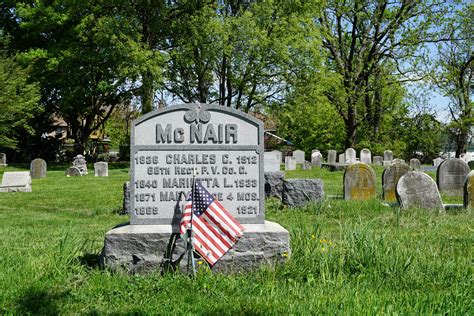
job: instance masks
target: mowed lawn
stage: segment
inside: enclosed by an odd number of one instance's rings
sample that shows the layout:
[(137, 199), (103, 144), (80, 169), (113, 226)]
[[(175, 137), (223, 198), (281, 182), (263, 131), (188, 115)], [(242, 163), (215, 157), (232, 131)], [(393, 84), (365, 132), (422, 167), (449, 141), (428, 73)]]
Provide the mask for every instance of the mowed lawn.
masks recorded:
[[(95, 178), (90, 164), (90, 175), (70, 179), (63, 175), (67, 165), (50, 166), (46, 179), (33, 179), (33, 193), (0, 193), (0, 312), (16, 314), (310, 314), (432, 314), (474, 315), (474, 218), (472, 210), (452, 210), (442, 213), (417, 209), (404, 211), (382, 204), (380, 199), (365, 202), (345, 201), (336, 197), (342, 194), (343, 172), (331, 172), (319, 169), (288, 172), (286, 177), (322, 178), (327, 198), (323, 202), (296, 209), (283, 208), (275, 198), (267, 200), (266, 219), (281, 223), (291, 234), (292, 253), (285, 264), (260, 270), (250, 274), (222, 275), (201, 271), (194, 280), (178, 274), (127, 275), (99, 269), (97, 259), (103, 245), (104, 234), (116, 225), (128, 221), (128, 217), (118, 214), (122, 204), (122, 185), (129, 177), (126, 165), (111, 164), (108, 178)], [(18, 165), (0, 169), (0, 176), (4, 171), (25, 170), (26, 166)], [(445, 203), (462, 203), (462, 198), (444, 197)], [(378, 193), (381, 197), (381, 168), (377, 168)]]

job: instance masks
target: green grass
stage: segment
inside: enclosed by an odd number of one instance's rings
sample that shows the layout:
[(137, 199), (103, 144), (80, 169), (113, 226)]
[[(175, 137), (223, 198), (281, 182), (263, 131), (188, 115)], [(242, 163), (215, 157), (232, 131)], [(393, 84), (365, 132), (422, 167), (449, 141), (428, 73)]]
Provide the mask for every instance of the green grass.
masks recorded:
[[(129, 218), (116, 214), (122, 203), (122, 185), (128, 178), (128, 172), (124, 165), (112, 165), (108, 178), (95, 178), (92, 174), (78, 179), (64, 177), (65, 165), (50, 166), (47, 179), (33, 179), (33, 193), (0, 193), (0, 312), (16, 314), (291, 314), (474, 314), (473, 268), (474, 256), (474, 219), (472, 210), (452, 211), (439, 213), (416, 209), (400, 212), (398, 208), (385, 206), (377, 200), (363, 202), (332, 199), (297, 209), (282, 208), (275, 199), (267, 199), (267, 219), (278, 222), (291, 232), (292, 254), (286, 263), (272, 268), (263, 268), (251, 274), (228, 276), (201, 271), (194, 281), (182, 275), (152, 273), (147, 275), (130, 275), (99, 270), (97, 261), (105, 233), (115, 225), (126, 222)], [(315, 177), (323, 179), (327, 195), (342, 195), (342, 173), (317, 170), (287, 172), (287, 177)], [(22, 170), (25, 166), (9, 166), (6, 170)], [(449, 198), (451, 203), (459, 203), (461, 198)], [(376, 169), (379, 179), (382, 170)]]

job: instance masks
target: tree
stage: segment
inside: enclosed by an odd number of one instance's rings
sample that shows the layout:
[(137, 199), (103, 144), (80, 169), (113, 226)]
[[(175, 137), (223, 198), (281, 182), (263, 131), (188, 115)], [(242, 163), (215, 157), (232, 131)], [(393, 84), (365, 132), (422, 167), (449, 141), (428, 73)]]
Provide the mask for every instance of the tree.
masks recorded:
[(42, 109), (37, 105), (40, 97), (38, 84), (30, 82), (28, 69), (21, 67), (17, 62), (14, 57), (8, 56), (6, 51), (0, 45), (0, 107), (1, 111), (0, 120), (0, 148), (8, 148), (15, 149), (18, 136), (23, 133), (34, 134), (35, 132), (30, 123), (30, 119)]
[(437, 54), (433, 62), (432, 73), (432, 82), (444, 96), (449, 97), (451, 101), (449, 105), (449, 109), (451, 121), (448, 125), (447, 129), (456, 147), (456, 158), (466, 151), (468, 139), (472, 126), (474, 126), (474, 104), (471, 99), (471, 95), (474, 84), (473, 76), (474, 74), (474, 57), (473, 53), (474, 37), (474, 29), (472, 21), (474, 14), (474, 4), (460, 6), (462, 7), (454, 12), (450, 21), (444, 25), (442, 31), (445, 37), (450, 40), (436, 44)]
[[(357, 142), (357, 132), (364, 120), (373, 126), (376, 133), (384, 110), (377, 105), (377, 98), (370, 97), (370, 93), (375, 94), (383, 88), (374, 86), (378, 82), (378, 77), (391, 67), (395, 69), (395, 73), (404, 77), (384, 83), (387, 85), (404, 80), (413, 80), (419, 76), (413, 59), (423, 43), (439, 40), (434, 26), (443, 23), (444, 14), (449, 8), (444, 1), (435, 0), (429, 1), (391, 1), (387, 0), (377, 1), (347, 1), (329, 0), (318, 19), (321, 29), (322, 41), (328, 57), (328, 67), (341, 76), (341, 84), (344, 91), (343, 98), (333, 99), (327, 94), (345, 123), (345, 147), (353, 147)], [(406, 64), (415, 66), (411, 69), (405, 68)]]
[(144, 47), (136, 21), (132, 17), (130, 4), (126, 2), (111, 3), (107, 1), (81, 2), (58, 1), (51, 4), (47, 1), (36, 1), (34, 5), (18, 4), (16, 8), (17, 16), (22, 32), (16, 40), (29, 43), (28, 50), (22, 54), (23, 61), (34, 65), (34, 76), (41, 84), (42, 97), (41, 101), (47, 111), (63, 118), (69, 124), (70, 136), (75, 140), (75, 153), (83, 153), (90, 134), (102, 126), (114, 110), (116, 106), (129, 100), (138, 89), (140, 74), (149, 73), (156, 74), (158, 67), (155, 53)]

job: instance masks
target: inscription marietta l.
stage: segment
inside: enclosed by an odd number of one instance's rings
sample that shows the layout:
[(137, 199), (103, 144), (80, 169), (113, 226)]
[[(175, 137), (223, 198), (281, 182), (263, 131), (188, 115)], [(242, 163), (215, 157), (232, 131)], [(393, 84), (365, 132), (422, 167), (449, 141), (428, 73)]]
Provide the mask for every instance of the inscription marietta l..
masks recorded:
[[(132, 201), (131, 224), (170, 224), (180, 216), (179, 210), (184, 207), (186, 197), (192, 188), (193, 174), (209, 191), (218, 200), (242, 223), (263, 223), (264, 219), (263, 196), (263, 127), (260, 121), (247, 115), (225, 107), (193, 104), (172, 107), (155, 112), (134, 122), (132, 130), (131, 166), (132, 170)], [(149, 137), (150, 126), (154, 126), (154, 137)], [(249, 139), (250, 132), (257, 136)], [(148, 144), (144, 143), (143, 138), (147, 139)]]

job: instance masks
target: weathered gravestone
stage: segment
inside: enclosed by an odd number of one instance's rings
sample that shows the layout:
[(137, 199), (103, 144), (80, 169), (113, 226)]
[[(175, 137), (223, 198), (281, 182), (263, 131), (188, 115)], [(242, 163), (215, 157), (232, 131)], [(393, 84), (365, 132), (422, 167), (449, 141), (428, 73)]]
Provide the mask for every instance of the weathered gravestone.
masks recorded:
[(345, 164), (346, 160), (345, 155), (345, 153), (341, 153), (340, 155), (339, 153), (338, 159), (338, 163), (341, 164)]
[(0, 186), (0, 192), (32, 192), (31, 183), (31, 177), (30, 172), (27, 171), (23, 172), (6, 172), (3, 174), (2, 183)]
[(47, 165), (46, 161), (40, 158), (38, 158), (31, 161), (30, 166), (30, 174), (32, 178), (42, 178), (46, 177), (47, 171)]
[(410, 171), (403, 175), (399, 180), (397, 184), (397, 199), (402, 209), (406, 209), (416, 207), (428, 209), (432, 209), (443, 210), (444, 208), (441, 197), (435, 182), (431, 177), (421, 172)]
[(379, 156), (374, 156), (373, 159), (373, 164), (375, 165), (382, 166), (383, 164), (383, 157)]
[(281, 164), (280, 156), (278, 153), (274, 152), (265, 152), (264, 155), (264, 172), (276, 172), (280, 171), (280, 162)]
[[(251, 116), (231, 108), (201, 104), (183, 104), (155, 110), (132, 122), (131, 141), (130, 224), (114, 228), (106, 234), (100, 264), (112, 269), (120, 266), (129, 271), (147, 271), (165, 265), (185, 266), (186, 254), (181, 261), (175, 261), (184, 251), (184, 241), (179, 238), (179, 226), (185, 203), (185, 197), (191, 192), (193, 172), (197, 171), (196, 179), (244, 226), (244, 234), (233, 248), (211, 268), (216, 271), (242, 271), (256, 269), (262, 265), (271, 265), (283, 260), (290, 252), (288, 231), (276, 223), (265, 221), (264, 199), (263, 142), (263, 123)], [(166, 256), (169, 248), (172, 254)]]
[(336, 162), (337, 152), (334, 150), (329, 150), (328, 153), (328, 159), (327, 163), (330, 164), (335, 164)]
[(405, 160), (398, 158), (396, 158), (392, 160), (392, 163), (399, 163), (404, 164), (405, 162)]
[(357, 162), (356, 155), (356, 151), (352, 148), (347, 148), (345, 152), (345, 163), (349, 163), (349, 164)]
[(439, 157), (433, 160), (433, 165), (434, 167), (438, 167), (444, 160), (445, 159)]
[(301, 150), (294, 150), (292, 156), (296, 159), (296, 163), (298, 164), (302, 164), (305, 160), (305, 152)]
[(279, 160), (280, 165), (283, 161), (283, 156), (282, 152), (277, 150), (273, 150), (272, 152), (280, 158), (278, 158)]
[(372, 160), (371, 151), (368, 149), (365, 148), (360, 151), (360, 162), (368, 164), (372, 164)]
[(7, 166), (7, 161), (6, 154), (4, 153), (0, 153), (0, 166)]
[(283, 181), (283, 193), (282, 202), (286, 205), (292, 207), (301, 206), (308, 203), (320, 201), (324, 195), (323, 182), (319, 179), (288, 179)]
[(469, 166), (462, 159), (456, 158), (444, 160), (438, 167), (437, 172), (437, 184), (440, 192), (450, 195), (463, 196), (463, 189), (465, 181), (467, 175), (470, 171)]
[(383, 166), (388, 166), (392, 163), (393, 159), (393, 152), (389, 150), (386, 150), (384, 151)]
[(464, 207), (467, 208), (473, 208), (474, 210), (474, 171), (470, 171), (470, 172), (466, 178), (464, 189)]
[(374, 198), (376, 195), (376, 175), (373, 169), (369, 165), (362, 163), (358, 162), (348, 166), (344, 174), (344, 199), (349, 200), (365, 200)]
[(108, 163), (106, 162), (97, 162), (95, 163), (94, 164), (94, 175), (97, 177), (108, 177)]
[(410, 166), (412, 169), (412, 170), (416, 171), (420, 171), (421, 169), (421, 164), (420, 160), (416, 158), (412, 158), (411, 160), (410, 158)]
[(312, 164), (308, 161), (304, 161), (302, 164), (301, 168), (303, 169), (301, 170), (311, 170), (312, 168)]
[(403, 175), (411, 170), (407, 164), (401, 163), (393, 163), (383, 171), (382, 177), (382, 181), (383, 193), (384, 200), (391, 202), (397, 202), (396, 193), (396, 185), (399, 180)]
[(313, 152), (311, 156), (311, 163), (313, 167), (317, 167), (321, 168), (322, 164), (322, 156), (320, 152), (318, 151), (314, 152)]
[(74, 158), (73, 163), (73, 167), (75, 167), (80, 170), (81, 175), (87, 175), (88, 173), (87, 167), (87, 163), (84, 156), (80, 155), (78, 155)]
[(82, 176), (82, 174), (78, 167), (70, 167), (66, 170), (65, 174), (67, 177), (71, 177)]
[(285, 170), (296, 170), (296, 161), (295, 157), (291, 156), (286, 156), (285, 159)]

